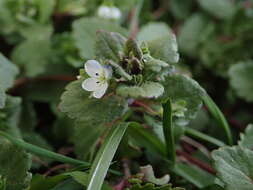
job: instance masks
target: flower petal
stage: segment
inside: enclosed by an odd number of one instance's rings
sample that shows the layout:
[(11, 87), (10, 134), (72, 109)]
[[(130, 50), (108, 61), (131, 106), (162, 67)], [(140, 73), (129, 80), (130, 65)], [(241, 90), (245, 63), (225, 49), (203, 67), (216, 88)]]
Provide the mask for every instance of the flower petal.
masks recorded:
[(93, 97), (97, 98), (101, 98), (105, 93), (108, 87), (108, 83), (104, 83), (104, 84), (100, 86), (100, 88), (92, 93)]
[(121, 16), (121, 11), (116, 7), (111, 7), (111, 17), (114, 19), (119, 19)]
[(106, 6), (100, 6), (98, 10), (98, 16), (102, 18), (110, 18), (111, 17), (110, 14), (111, 16), (111, 11), (110, 7)]
[(90, 77), (98, 78), (103, 72), (103, 70), (104, 70), (102, 66), (98, 61), (94, 60), (88, 60), (85, 64), (85, 70)]
[(111, 67), (107, 65), (102, 67), (104, 68), (104, 75), (106, 79), (110, 79), (112, 76), (112, 72), (113, 72)]
[(94, 91), (100, 88), (101, 88), (101, 83), (98, 79), (94, 78), (89, 78), (85, 80), (84, 80), (82, 84), (82, 88), (87, 91)]

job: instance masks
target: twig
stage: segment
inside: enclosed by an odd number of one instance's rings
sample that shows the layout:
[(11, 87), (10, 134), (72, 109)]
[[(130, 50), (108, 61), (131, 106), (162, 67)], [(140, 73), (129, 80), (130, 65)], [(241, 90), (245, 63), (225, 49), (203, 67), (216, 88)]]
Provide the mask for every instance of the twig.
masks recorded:
[(70, 165), (66, 164), (60, 164), (62, 165), (58, 165), (51, 168), (46, 172), (42, 175), (47, 176), (56, 171), (62, 169), (67, 169), (71, 168)]
[(144, 108), (145, 110), (154, 115), (157, 115), (157, 112), (155, 111), (148, 105), (143, 102), (136, 100), (130, 105), (135, 106), (139, 106)]
[(193, 157), (187, 153), (180, 150), (176, 150), (177, 155), (182, 156), (189, 162), (208, 172), (211, 174), (216, 174), (215, 170), (209, 165), (208, 164), (201, 161)]
[(168, 5), (168, 0), (164, 1), (163, 1), (160, 6), (155, 12), (154, 10), (153, 17), (155, 19), (159, 19), (168, 9), (169, 3)]
[(142, 8), (144, 0), (138, 0), (138, 4), (137, 5), (134, 9), (132, 13), (132, 16), (130, 24), (130, 38), (134, 38), (132, 39), (136, 38), (137, 32), (138, 34), (139, 26), (139, 18), (140, 12)]
[(194, 140), (186, 136), (185, 136), (181, 138), (182, 140), (191, 145), (199, 150), (205, 155), (208, 157), (210, 157), (210, 153), (206, 147)]

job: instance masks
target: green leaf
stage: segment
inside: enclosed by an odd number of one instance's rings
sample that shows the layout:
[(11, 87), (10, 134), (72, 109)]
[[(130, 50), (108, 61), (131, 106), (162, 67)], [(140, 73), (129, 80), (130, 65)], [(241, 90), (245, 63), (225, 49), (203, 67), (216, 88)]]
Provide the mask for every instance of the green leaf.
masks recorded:
[(112, 160), (119, 144), (129, 124), (127, 123), (121, 123), (113, 127), (107, 136), (104, 142), (96, 156), (96, 157), (92, 165), (89, 175), (89, 181), (88, 185), (87, 190), (100, 190), (102, 186), (105, 177)]
[(205, 28), (206, 28), (207, 22), (206, 18), (202, 15), (197, 13), (198, 14), (194, 14), (186, 20), (182, 26), (181, 25), (180, 31), (178, 37), (179, 49), (185, 53), (190, 56), (192, 56), (196, 55), (197, 51), (196, 51), (201, 41), (201, 37)]
[(96, 57), (115, 61), (116, 62), (120, 60), (120, 55), (122, 55), (124, 51), (126, 39), (124, 37), (117, 33), (111, 32), (101, 31), (101, 30), (97, 32), (97, 38), (95, 46)]
[(214, 176), (199, 168), (195, 166), (191, 165), (184, 164), (182, 163), (177, 163), (173, 171), (178, 175), (182, 177), (199, 188), (203, 188), (207, 186), (212, 185), (214, 182), (215, 178)]
[(26, 188), (29, 184), (30, 183), (31, 175), (28, 171), (30, 169), (31, 159), (29, 155), (22, 149), (14, 145), (10, 142), (4, 139), (1, 139), (0, 144), (0, 173), (3, 177), (7, 179), (7, 186), (8, 190), (22, 190)]
[(227, 0), (198, 0), (199, 3), (201, 7), (212, 15), (218, 18), (223, 19), (230, 19), (234, 14), (236, 9), (235, 4), (234, 2)]
[[(118, 98), (114, 96), (105, 97), (101, 99), (89, 98), (89, 92), (82, 89), (81, 84), (81, 80), (70, 83), (66, 88), (66, 90), (63, 94), (61, 98), (60, 108), (62, 112), (66, 113), (69, 117), (77, 120), (75, 124), (73, 139), (75, 146), (76, 152), (78, 156), (82, 158), (86, 156), (91, 148), (93, 148), (99, 137), (106, 129), (106, 124), (110, 123), (121, 116), (124, 112), (126, 103), (120, 102)], [(87, 138), (83, 138), (83, 134), (85, 134), (89, 132), (89, 136)], [(86, 151), (82, 151), (85, 149)]]
[(0, 53), (0, 108), (2, 108), (5, 106), (6, 96), (5, 91), (11, 87), (13, 87), (12, 86), (14, 82), (15, 78), (19, 72), (18, 68), (7, 59)]
[(156, 22), (152, 22), (142, 28), (138, 35), (138, 39), (141, 41), (146, 41), (148, 44), (151, 54), (154, 58), (160, 59), (168, 63), (177, 63), (179, 59), (178, 48), (176, 38), (174, 34), (171, 30), (165, 23)]
[(252, 74), (253, 70), (253, 62), (251, 61), (247, 61), (249, 62), (242, 62), (234, 65), (230, 67), (229, 72), (230, 85), (235, 91), (238, 96), (241, 97), (250, 102), (253, 102), (253, 82), (252, 84), (253, 76)]
[(121, 96), (127, 97), (138, 98), (142, 97), (143, 98), (156, 98), (162, 95), (164, 91), (164, 88), (160, 83), (148, 81), (148, 82), (143, 83), (141, 86), (129, 86), (123, 85), (118, 87), (116, 91), (117, 94)]
[(239, 190), (237, 189), (245, 190), (249, 190), (253, 189), (253, 184), (252, 180), (253, 176), (253, 153), (251, 150), (242, 148), (243, 147), (236, 146), (232, 147), (224, 147), (214, 151), (212, 154), (212, 157), (214, 161), (214, 166), (216, 169), (219, 177), (225, 184), (225, 189), (228, 190)]
[(176, 161), (176, 157), (175, 142), (173, 129), (172, 120), (172, 109), (171, 100), (169, 99), (164, 102), (163, 105), (163, 131), (165, 139), (167, 154), (168, 158), (172, 163), (173, 167)]
[(162, 141), (155, 135), (150, 131), (144, 128), (144, 127), (137, 123), (131, 123), (130, 127), (128, 129), (129, 136), (133, 142), (139, 146), (145, 148), (151, 152), (158, 154), (163, 157), (166, 156), (166, 148)]
[(54, 187), (60, 182), (67, 178), (67, 175), (59, 175), (51, 177), (45, 177), (41, 175), (34, 175), (31, 182), (30, 187), (30, 189), (28, 190), (43, 190), (50, 189)]
[(185, 116), (184, 120), (188, 121), (195, 118), (196, 115), (202, 105), (202, 102), (201, 97), (205, 95), (205, 90), (194, 80), (186, 76), (181, 75), (177, 74), (172, 74), (174, 75), (169, 75), (163, 82), (164, 89), (165, 89), (162, 99), (165, 99), (170, 98), (172, 102), (183, 101), (181, 100), (185, 101), (187, 110), (184, 114)]
[(61, 182), (54, 187), (55, 188), (49, 189), (52, 190), (79, 190), (83, 187), (81, 185), (72, 179), (68, 179), (66, 180), (62, 182)]
[(251, 124), (249, 124), (245, 130), (245, 133), (244, 134), (240, 134), (240, 141), (237, 143), (241, 146), (249, 149), (253, 149), (253, 125)]
[(128, 34), (127, 33), (126, 30), (121, 27), (115, 23), (106, 20), (102, 20), (97, 18), (89, 18), (85, 17), (87, 18), (82, 18), (78, 20), (76, 20), (73, 24), (73, 35), (72, 33), (76, 45), (82, 58), (86, 59), (90, 59), (95, 57), (95, 50), (96, 32), (99, 30), (103, 30), (113, 32), (118, 32), (124, 35)]
[(54, 7), (56, 3), (56, 1), (52, 0), (37, 0), (36, 2), (38, 7), (39, 17), (39, 22), (41, 23), (45, 23), (49, 22), (51, 17), (54, 10)]
[(176, 17), (178, 19), (186, 19), (191, 13), (191, 11), (193, 7), (194, 3), (192, 1), (178, 0), (171, 0), (170, 3), (170, 7), (171, 7), (170, 9), (174, 17)]
[(49, 61), (52, 55), (51, 52), (51, 44), (50, 40), (46, 34), (45, 35), (45, 39), (44, 37), (39, 39), (33, 38), (27, 40), (23, 42), (16, 46), (12, 54), (12, 60), (19, 65), (23, 67), (24, 67), (25, 73), (26, 75), (30, 77), (34, 77), (44, 72)]
[[(162, 22), (151, 22), (146, 25), (143, 26), (139, 32), (137, 38), (140, 41), (148, 41), (157, 40), (160, 36), (164, 36), (169, 35), (173, 32), (171, 30), (168, 26), (168, 25)], [(159, 35), (159, 36), (157, 35), (158, 33)]]
[[(28, 171), (30, 168), (31, 163), (31, 159), (30, 155), (26, 153), (23, 149), (17, 146), (10, 141), (4, 138), (0, 138), (0, 176), (6, 179), (7, 189), (10, 190), (22, 190), (26, 188), (30, 183), (31, 175)], [(20, 133), (17, 127), (19, 120), (21, 99), (19, 98), (7, 97), (6, 105), (5, 108), (0, 110), (0, 114), (6, 116), (0, 119), (0, 128), (6, 132), (11, 134), (17, 138), (20, 138)]]
[(234, 144), (233, 143), (233, 139), (230, 127), (225, 117), (222, 113), (218, 107), (209, 95), (204, 95), (206, 96), (202, 96), (202, 98), (205, 104), (208, 108), (208, 109), (216, 120), (221, 128), (223, 128), (224, 131), (227, 137), (227, 140), (230, 145)]
[[(110, 122), (117, 118), (123, 114), (124, 105), (121, 105), (118, 98), (113, 96), (109, 97), (105, 97), (101, 99), (89, 98), (90, 93), (82, 89), (81, 85), (82, 81), (81, 80), (77, 80), (73, 82), (71, 82), (68, 86), (67, 84), (66, 90), (61, 97), (61, 101), (60, 106), (61, 111), (65, 113), (71, 118), (85, 121), (89, 121), (96, 120), (102, 123), (105, 123)], [(99, 117), (97, 117), (97, 114), (99, 114)]]

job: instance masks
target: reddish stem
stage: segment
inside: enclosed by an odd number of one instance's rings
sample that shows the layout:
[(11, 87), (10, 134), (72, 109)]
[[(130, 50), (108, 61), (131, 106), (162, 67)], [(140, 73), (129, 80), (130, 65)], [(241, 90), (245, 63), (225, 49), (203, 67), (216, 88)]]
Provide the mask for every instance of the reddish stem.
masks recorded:
[(215, 175), (216, 173), (214, 169), (209, 165), (208, 164), (201, 161), (193, 157), (189, 154), (180, 150), (178, 150), (176, 151), (177, 155), (183, 156), (187, 161), (193, 164), (206, 171), (210, 173), (210, 174), (214, 174)]

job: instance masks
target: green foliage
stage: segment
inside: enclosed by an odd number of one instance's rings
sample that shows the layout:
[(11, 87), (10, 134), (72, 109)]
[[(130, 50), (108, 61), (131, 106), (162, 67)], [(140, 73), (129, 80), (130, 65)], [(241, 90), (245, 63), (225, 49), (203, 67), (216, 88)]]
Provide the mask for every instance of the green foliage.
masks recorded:
[(165, 78), (165, 80), (163, 83), (165, 91), (162, 97), (163, 99), (170, 98), (172, 102), (181, 101), (185, 101), (187, 110), (185, 113), (185, 120), (188, 121), (194, 118), (195, 118), (196, 115), (202, 104), (202, 102), (201, 97), (205, 95), (205, 91), (204, 90), (197, 82), (190, 78), (182, 75), (176, 74), (172, 74)]
[[(104, 99), (100, 100), (89, 98), (89, 93), (85, 91), (81, 88), (81, 81), (79, 80), (71, 83), (66, 87), (66, 91), (62, 94), (60, 107), (61, 111), (67, 113), (70, 118), (77, 119), (75, 126), (73, 137), (73, 140), (76, 146), (76, 150), (79, 156), (82, 157), (88, 154), (93, 145), (97, 142), (97, 140), (102, 133), (106, 128), (105, 124), (108, 124), (121, 116), (124, 112), (125, 103), (114, 97), (105, 97)], [(83, 138), (83, 134), (90, 133), (89, 138)], [(82, 151), (87, 149), (87, 152)], [(99, 116), (96, 115), (100, 112)], [(99, 111), (103, 109), (103, 112)]]
[(225, 189), (230, 190), (236, 190), (238, 189), (249, 190), (253, 188), (252, 180), (251, 180), (253, 173), (252, 169), (253, 167), (253, 153), (251, 150), (236, 146), (234, 147), (224, 147), (214, 151), (212, 154), (212, 158), (214, 159), (214, 166), (216, 169), (218, 173), (219, 178), (225, 183)]
[(237, 143), (241, 146), (249, 149), (253, 149), (253, 125), (251, 124), (249, 124), (245, 130), (245, 133), (241, 133), (240, 136), (240, 141)]
[(199, 3), (202, 8), (214, 16), (221, 19), (230, 19), (233, 15), (235, 11), (235, 6), (233, 2), (225, 0), (198, 0)]
[[(11, 142), (5, 139), (1, 138), (0, 141), (0, 175), (6, 179), (6, 190), (22, 190), (26, 188), (29, 184), (31, 179), (31, 175), (28, 171), (31, 165), (31, 159), (30, 155), (26, 153), (23, 149), (15, 145)], [(20, 111), (20, 105), (21, 101), (20, 98), (7, 97), (6, 105), (5, 108), (0, 110), (0, 114), (5, 114), (5, 118), (0, 119), (0, 129), (6, 131), (13, 135), (17, 137), (15, 138), (20, 138), (20, 132), (17, 127), (19, 119)]]
[(73, 36), (76, 45), (79, 50), (80, 56), (85, 59), (90, 59), (94, 57), (95, 57), (96, 32), (99, 30), (104, 30), (114, 32), (118, 32), (122, 34), (127, 34), (126, 30), (115, 23), (108, 21), (103, 21), (96, 18), (81, 18), (73, 23)]
[[(179, 59), (179, 57), (177, 45), (176, 38), (174, 34), (168, 26), (167, 26), (163, 23), (155, 23), (155, 22), (147, 25), (142, 28), (138, 35), (138, 39), (141, 41), (146, 41), (150, 49), (150, 51), (151, 55), (155, 58), (160, 59), (168, 63), (177, 63)], [(159, 36), (155, 35), (159, 33)]]
[(123, 85), (118, 87), (117, 90), (117, 94), (121, 96), (127, 97), (140, 98), (156, 98), (162, 95), (164, 91), (164, 88), (160, 83), (156, 82), (150, 82), (148, 81), (139, 86), (131, 86), (131, 87)]
[(253, 66), (253, 62), (249, 61), (248, 62), (244, 62), (236, 64), (231, 67), (230, 66), (229, 72), (230, 84), (235, 91), (236, 94), (241, 97), (250, 102), (252, 102), (253, 100), (253, 91), (252, 76)]
[[(252, 98), (252, 54), (253, 12), (252, 1), (230, 0), (199, 0), (195, 1), (173, 0), (167, 1), (139, 0), (74, 0), (0, 0), (0, 100), (0, 190), (79, 190), (83, 189), (96, 190), (128, 189), (133, 190), (183, 190), (183, 188), (174, 188), (168, 182), (170, 173), (172, 183), (189, 190), (214, 190), (253, 189), (252, 184), (252, 124), (248, 126), (239, 139), (238, 130), (253, 120), (250, 113)], [(85, 87), (84, 82), (88, 76), (91, 83), (87, 86), (96, 91), (108, 86), (101, 98), (95, 99)], [(99, 64), (87, 69), (86, 60), (98, 60)], [(118, 20), (107, 19), (106, 14), (121, 14)], [(116, 7), (116, 13), (103, 8), (104, 5)], [(225, 147), (225, 141), (232, 145), (234, 139), (239, 145), (234, 147)], [(199, 84), (203, 85), (208, 93), (216, 100), (211, 99)], [(203, 101), (211, 116), (209, 116), (206, 109), (201, 109)], [(104, 11), (104, 18), (99, 17), (100, 10)], [(212, 169), (212, 157), (215, 165)], [(148, 163), (151, 167), (142, 167)], [(179, 43), (179, 52), (176, 35)], [(129, 183), (124, 183), (130, 178)], [(10, 58), (13, 64), (6, 57)]]
[[(13, 52), (12, 56), (12, 60), (16, 63), (20, 65), (24, 68), (24, 72), (25, 72), (27, 76), (33, 77), (45, 72), (46, 67), (51, 57), (51, 47), (50, 36), (51, 35), (46, 32), (39, 36), (31, 37), (27, 40), (21, 43), (17, 46)], [(39, 49), (41, 51), (36, 51)]]
[(124, 51), (124, 47), (126, 40), (124, 37), (117, 33), (101, 31), (97, 31), (97, 38), (95, 48), (96, 46), (96, 55), (98, 58), (111, 60), (115, 61), (119, 61), (120, 59), (120, 55), (122, 55)]
[(0, 89), (0, 108), (2, 108), (5, 106), (6, 96), (5, 91), (9, 89), (13, 84), (16, 76), (19, 72), (18, 68), (13, 64), (6, 58), (0, 53)]
[(129, 124), (127, 123), (119, 123), (114, 126), (110, 131), (105, 139), (105, 140), (99, 151), (96, 156), (96, 157), (92, 165), (89, 175), (87, 190), (90, 190), (101, 189), (102, 185), (108, 169), (115, 153), (120, 142)]
[(189, 17), (181, 27), (181, 29), (178, 37), (179, 47), (183, 52), (190, 56), (196, 56), (197, 52), (196, 51), (200, 42), (201, 42), (204, 36), (206, 28), (207, 28), (207, 19), (201, 14), (196, 13)]

